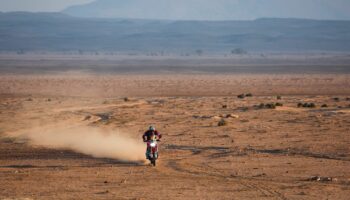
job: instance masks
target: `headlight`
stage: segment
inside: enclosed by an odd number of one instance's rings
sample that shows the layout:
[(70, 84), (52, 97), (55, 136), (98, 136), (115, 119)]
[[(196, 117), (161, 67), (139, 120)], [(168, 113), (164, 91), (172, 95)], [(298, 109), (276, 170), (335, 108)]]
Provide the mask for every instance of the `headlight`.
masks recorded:
[(151, 147), (156, 147), (156, 143), (153, 142), (151, 143), (150, 144)]

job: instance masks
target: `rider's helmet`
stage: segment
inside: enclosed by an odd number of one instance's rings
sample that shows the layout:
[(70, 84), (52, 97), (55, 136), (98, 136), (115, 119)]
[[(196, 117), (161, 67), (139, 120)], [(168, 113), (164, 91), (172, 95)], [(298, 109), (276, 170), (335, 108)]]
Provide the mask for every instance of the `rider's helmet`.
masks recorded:
[(150, 131), (155, 131), (156, 130), (154, 126), (151, 125), (149, 128)]

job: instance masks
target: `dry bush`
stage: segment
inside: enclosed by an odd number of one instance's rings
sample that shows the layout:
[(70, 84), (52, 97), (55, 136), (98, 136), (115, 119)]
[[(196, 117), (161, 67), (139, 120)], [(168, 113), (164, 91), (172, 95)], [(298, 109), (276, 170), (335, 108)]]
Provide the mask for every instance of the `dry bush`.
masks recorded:
[(329, 106), (326, 104), (324, 104), (320, 107), (323, 108), (327, 108)]
[(276, 107), (277, 106), (273, 103), (268, 103), (270, 104), (267, 104), (266, 103), (265, 108), (270, 109), (275, 109)]
[(316, 106), (316, 104), (314, 103), (303, 103), (302, 106), (299, 106), (299, 103), (298, 106), (298, 107), (311, 108), (315, 108)]
[(245, 98), (245, 94), (241, 94), (237, 96), (237, 98), (244, 99)]
[(277, 100), (281, 100), (283, 98), (281, 96), (277, 96)]
[(226, 126), (227, 124), (227, 122), (223, 119), (222, 119), (218, 122), (218, 126)]
[(278, 102), (278, 103), (275, 104), (276, 107), (283, 107), (283, 104)]
[(261, 109), (265, 108), (265, 104), (263, 103), (261, 103), (261, 104), (257, 106), (257, 107)]

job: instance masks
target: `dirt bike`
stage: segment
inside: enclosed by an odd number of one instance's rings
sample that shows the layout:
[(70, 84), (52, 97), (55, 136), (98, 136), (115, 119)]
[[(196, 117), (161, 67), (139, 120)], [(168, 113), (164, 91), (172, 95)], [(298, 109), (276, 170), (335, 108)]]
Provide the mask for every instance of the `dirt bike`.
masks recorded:
[(158, 142), (160, 142), (161, 141), (154, 136), (151, 140), (146, 141), (147, 144), (146, 157), (149, 161), (150, 159), (151, 164), (154, 166), (156, 166), (156, 161), (158, 158)]

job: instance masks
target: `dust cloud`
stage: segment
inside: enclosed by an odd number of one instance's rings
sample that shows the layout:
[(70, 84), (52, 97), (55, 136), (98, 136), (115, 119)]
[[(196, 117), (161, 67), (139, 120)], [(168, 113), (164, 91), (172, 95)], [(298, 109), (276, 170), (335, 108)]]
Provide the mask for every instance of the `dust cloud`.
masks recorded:
[(29, 143), (33, 145), (37, 145), (49, 148), (60, 149), (67, 149), (71, 150), (98, 158), (107, 158), (116, 159), (124, 161), (137, 162), (141, 162), (145, 161), (144, 155), (145, 149), (145, 145), (137, 140), (126, 136), (117, 131), (106, 130), (99, 128), (84, 126), (80, 126), (78, 127), (61, 127), (39, 128), (32, 130), (21, 136), (29, 140)]

